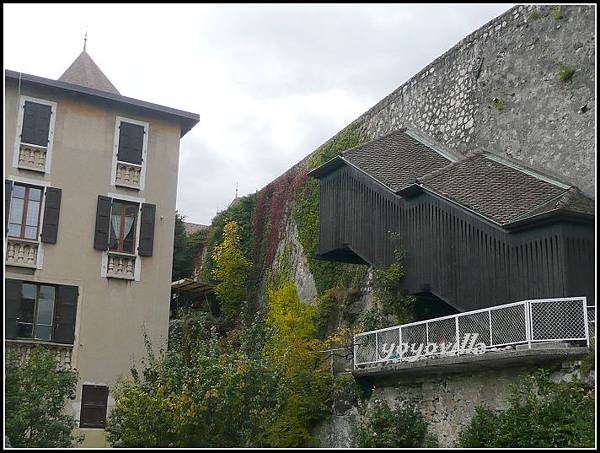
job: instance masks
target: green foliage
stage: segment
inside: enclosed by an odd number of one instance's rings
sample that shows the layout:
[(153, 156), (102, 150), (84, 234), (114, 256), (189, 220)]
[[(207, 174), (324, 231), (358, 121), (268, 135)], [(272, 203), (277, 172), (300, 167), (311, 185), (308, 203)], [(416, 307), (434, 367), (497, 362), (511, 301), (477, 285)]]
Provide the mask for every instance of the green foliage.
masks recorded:
[(73, 430), (76, 426), (76, 420), (63, 412), (68, 400), (74, 399), (78, 377), (77, 371), (59, 368), (58, 361), (53, 352), (42, 347), (35, 347), (24, 361), (16, 353), (7, 354), (5, 372), (5, 423), (6, 433), (13, 447), (22, 448), (49, 448), (74, 446), (80, 439), (74, 437)]
[(213, 253), (214, 248), (223, 242), (223, 231), (226, 224), (232, 221), (236, 222), (238, 226), (238, 231), (240, 238), (240, 245), (243, 255), (248, 258), (252, 256), (253, 239), (252, 230), (252, 225), (256, 202), (256, 194), (252, 194), (240, 198), (229, 206), (228, 208), (218, 213), (212, 220), (206, 243), (207, 251), (198, 280), (205, 282), (213, 282), (212, 272), (215, 267), (215, 263), (213, 257)]
[(385, 401), (375, 399), (373, 407), (370, 412), (358, 426), (356, 432), (356, 440), (359, 447), (366, 448), (409, 448), (434, 446), (435, 442), (427, 436), (427, 423), (416, 407), (412, 404), (404, 403), (392, 410)]
[(505, 105), (505, 100), (502, 98), (494, 98), (492, 101), (494, 105), (494, 106), (497, 110), (501, 111), (504, 109)]
[(374, 268), (374, 291), (377, 299), (382, 308), (381, 313), (392, 325), (408, 323), (414, 321), (414, 306), (416, 299), (414, 296), (403, 294), (402, 287), (402, 279), (405, 275), (403, 263), (404, 254), (397, 249), (394, 254), (395, 258), (393, 263), (386, 268)]
[(534, 6), (530, 11), (530, 17), (534, 19), (538, 17), (538, 11), (536, 6)]
[(560, 63), (558, 64), (557, 75), (558, 79), (563, 82), (569, 80), (573, 75), (575, 71), (574, 69), (564, 64)]
[(370, 386), (366, 386), (358, 382), (352, 374), (340, 374), (334, 378), (332, 386), (332, 399), (335, 401), (342, 401), (353, 406), (357, 405), (358, 402), (370, 396)]
[(561, 11), (561, 7), (560, 5), (556, 5), (551, 7), (550, 12), (552, 16), (555, 20), (559, 20), (562, 18)]
[(593, 447), (595, 434), (594, 397), (593, 390), (587, 389), (578, 381), (557, 383), (550, 382), (548, 370), (539, 370), (536, 374), (527, 376), (514, 386), (509, 408), (505, 412), (496, 413), (479, 406), (470, 423), (459, 435), (458, 445), (462, 447), (487, 447), (494, 448), (513, 447), (560, 448), (580, 448)]
[[(330, 288), (339, 287), (345, 287), (349, 288), (356, 287), (367, 271), (367, 266), (363, 265), (330, 262), (316, 259), (318, 245), (319, 229), (319, 181), (314, 178), (309, 178), (299, 190), (292, 211), (292, 218), (298, 228), (298, 235), (308, 261), (311, 272), (314, 277), (317, 290), (320, 295)], [(367, 141), (367, 137), (363, 130), (363, 125), (359, 121), (351, 124), (312, 153), (307, 162), (308, 168), (315, 168), (348, 149), (359, 145)]]
[(222, 236), (224, 241), (212, 250), (212, 258), (215, 265), (212, 271), (213, 279), (218, 282), (214, 287), (214, 291), (222, 306), (222, 311), (225, 317), (231, 320), (236, 318), (240, 311), (242, 302), (247, 297), (247, 281), (251, 267), (251, 263), (244, 255), (241, 245), (241, 239), (238, 224), (234, 221), (230, 221), (224, 227)]
[(313, 319), (317, 330), (317, 337), (324, 338), (333, 333), (337, 328), (344, 327), (353, 322), (353, 316), (348, 313), (349, 306), (359, 298), (361, 294), (360, 290), (356, 288), (349, 289), (343, 288), (330, 288), (317, 297), (315, 314)]
[(184, 222), (185, 217), (176, 212), (175, 222), (174, 243), (173, 263), (172, 272), (172, 281), (176, 281), (185, 278), (191, 277), (194, 270), (194, 258), (200, 249), (206, 239), (207, 231), (203, 230), (198, 231), (189, 235), (185, 233)]
[(226, 337), (218, 337), (214, 328), (207, 330), (206, 319), (190, 312), (184, 316), (180, 325), (171, 331), (169, 343), (175, 347), (155, 358), (150, 354), (141, 371), (133, 369), (130, 377), (120, 382), (114, 392), (116, 402), (107, 424), (108, 440), (115, 447), (243, 447), (264, 445), (264, 434), (272, 424), (279, 407), (276, 390), (281, 379), (280, 372), (260, 355), (256, 355), (256, 339), (264, 337), (261, 324), (258, 320), (249, 325), (240, 324), (238, 331), (233, 331)]
[(299, 301), (293, 281), (286, 281), (280, 287), (268, 289), (266, 324), (272, 333), (265, 345), (265, 351), (271, 362), (283, 370), (283, 379), (276, 391), (279, 401), (283, 401), (283, 409), (267, 434), (268, 444), (277, 447), (305, 447), (314, 446), (314, 440), (310, 433), (310, 427), (324, 418), (329, 412), (331, 377), (322, 353), (323, 344), (314, 337), (316, 329), (313, 322), (314, 308)]
[(394, 324), (388, 321), (382, 310), (377, 307), (373, 307), (363, 312), (362, 312), (359, 318), (359, 324), (362, 331), (369, 331), (376, 330), (387, 327)]

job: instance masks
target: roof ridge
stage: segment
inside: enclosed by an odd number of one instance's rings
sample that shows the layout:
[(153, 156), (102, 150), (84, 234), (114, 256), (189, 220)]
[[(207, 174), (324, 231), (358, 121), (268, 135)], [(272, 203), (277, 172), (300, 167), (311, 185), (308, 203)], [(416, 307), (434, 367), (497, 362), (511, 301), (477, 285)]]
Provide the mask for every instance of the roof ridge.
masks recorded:
[(450, 169), (465, 162), (473, 160), (478, 157), (482, 156), (484, 154), (481, 152), (476, 152), (476, 153), (463, 159), (458, 161), (452, 162), (445, 166), (425, 174), (417, 178), (415, 182), (419, 182), (421, 183), (425, 182), (430, 181)]
[(389, 133), (366, 142), (356, 145), (341, 152), (338, 155), (343, 157), (344, 155), (353, 150), (367, 145), (371, 145), (384, 139), (393, 135), (401, 133), (406, 133), (407, 128), (405, 127), (400, 128), (400, 129), (390, 132)]

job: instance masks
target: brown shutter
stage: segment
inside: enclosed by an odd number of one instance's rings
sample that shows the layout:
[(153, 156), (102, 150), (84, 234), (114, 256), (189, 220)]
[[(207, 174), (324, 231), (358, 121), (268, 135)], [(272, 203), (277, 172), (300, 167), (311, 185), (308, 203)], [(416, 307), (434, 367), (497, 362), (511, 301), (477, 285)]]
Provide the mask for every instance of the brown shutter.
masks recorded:
[(104, 251), (108, 249), (111, 204), (112, 198), (100, 195), (98, 197), (96, 219), (95, 227), (94, 244), (95, 249)]
[(8, 223), (10, 207), (11, 198), (12, 190), (12, 181), (10, 180), (5, 180), (5, 235), (8, 231)]
[(45, 243), (55, 244), (57, 240), (58, 225), (61, 200), (61, 189), (50, 187), (46, 189), (46, 197), (45, 204), (41, 237), (41, 241)]
[(21, 296), (22, 280), (5, 279), (5, 339), (15, 339), (17, 336), (17, 332), (16, 319), (19, 311), (21, 300)]
[(58, 295), (56, 301), (54, 324), (54, 331), (53, 342), (62, 343), (73, 344), (74, 340), (75, 325), (77, 309), (78, 291), (78, 286), (59, 285), (58, 290)]
[(140, 165), (142, 163), (142, 159), (143, 143), (145, 131), (143, 126), (133, 124), (125, 122), (121, 122), (119, 128), (119, 142), (117, 160)]
[(23, 107), (24, 108), (23, 121), (21, 135), (21, 142), (31, 144), (47, 147), (49, 140), (49, 134), (50, 120), (52, 112), (52, 106), (26, 101)]
[(108, 395), (108, 387), (99, 385), (82, 385), (82, 393), (80, 417), (80, 428), (104, 428), (106, 420), (107, 403)]
[(140, 233), (138, 251), (138, 255), (147, 257), (152, 256), (153, 250), (156, 205), (143, 203), (141, 208)]

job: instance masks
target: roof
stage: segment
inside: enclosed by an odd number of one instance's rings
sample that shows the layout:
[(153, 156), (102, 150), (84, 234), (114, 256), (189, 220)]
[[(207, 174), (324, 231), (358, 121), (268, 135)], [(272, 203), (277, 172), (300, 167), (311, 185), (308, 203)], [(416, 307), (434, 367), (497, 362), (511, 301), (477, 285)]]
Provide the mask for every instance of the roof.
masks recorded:
[(199, 224), (188, 222), (183, 222), (184, 230), (187, 235), (189, 235), (195, 233), (195, 232), (205, 230), (209, 228), (207, 225)]
[(399, 190), (413, 183), (417, 177), (423, 174), (444, 167), (458, 158), (448, 152), (444, 152), (430, 144), (426, 144), (423, 140), (411, 131), (402, 129), (367, 143), (348, 149), (340, 155), (311, 172), (311, 175), (320, 178), (345, 162), (360, 169), (393, 191)]
[(504, 226), (517, 221), (555, 210), (571, 211), (590, 215), (594, 215), (594, 203), (577, 189), (560, 182), (552, 180), (527, 168), (504, 162), (494, 155), (479, 153), (466, 159), (454, 163), (418, 178), (415, 184), (452, 201)]
[(121, 94), (96, 64), (87, 52), (84, 50), (58, 79), (60, 81), (82, 86), (119, 95)]
[(576, 188), (515, 162), (490, 153), (478, 153), (470, 157), (458, 160), (457, 156), (428, 142), (409, 130), (403, 129), (370, 142), (350, 149), (309, 173), (316, 178), (321, 178), (343, 165), (352, 165), (400, 196), (409, 197), (426, 190), (453, 202), (499, 225), (522, 224), (525, 219), (547, 217), (552, 214), (567, 213), (584, 218), (593, 216), (595, 212), (595, 203)]
[(200, 295), (212, 292), (213, 288), (213, 285), (205, 283), (201, 283), (189, 278), (185, 278), (180, 280), (172, 282), (171, 287), (172, 290), (177, 290), (180, 292), (188, 292), (198, 294)]
[(181, 136), (183, 136), (193, 127), (199, 122), (200, 118), (198, 114), (180, 110), (144, 101), (97, 89), (60, 80), (55, 80), (10, 70), (5, 70), (5, 79), (14, 81), (22, 86), (30, 86), (38, 88), (42, 88), (62, 94), (67, 94), (76, 95), (83, 99), (99, 102), (110, 102), (116, 106), (138, 114), (156, 116), (177, 123), (181, 126)]

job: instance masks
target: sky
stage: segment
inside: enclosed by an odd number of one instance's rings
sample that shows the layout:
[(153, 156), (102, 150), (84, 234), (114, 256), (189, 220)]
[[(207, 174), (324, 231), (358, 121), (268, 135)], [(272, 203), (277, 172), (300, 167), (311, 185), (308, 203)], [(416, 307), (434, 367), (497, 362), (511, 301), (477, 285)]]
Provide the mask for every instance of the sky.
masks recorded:
[(147, 4), (80, 4), (4, 4), (4, 68), (53, 79), (57, 79), (82, 50), (84, 34), (88, 32), (87, 51), (102, 70), (123, 95), (200, 114), (200, 123), (181, 140), (178, 183), (177, 210), (191, 222), (209, 224), (216, 213), (226, 208), (235, 196), (236, 184), (240, 196), (255, 192), (284, 172), (464, 37), (509, 8), (510, 4), (453, 5), (355, 4), (342, 5), (294, 4)]

